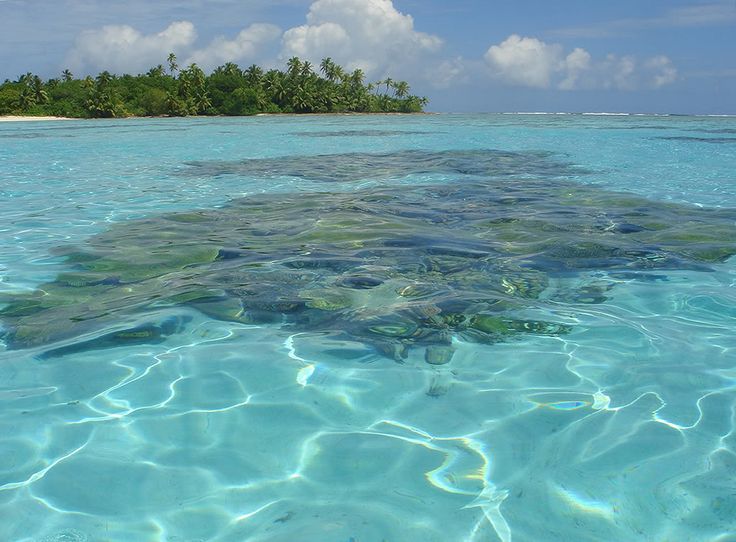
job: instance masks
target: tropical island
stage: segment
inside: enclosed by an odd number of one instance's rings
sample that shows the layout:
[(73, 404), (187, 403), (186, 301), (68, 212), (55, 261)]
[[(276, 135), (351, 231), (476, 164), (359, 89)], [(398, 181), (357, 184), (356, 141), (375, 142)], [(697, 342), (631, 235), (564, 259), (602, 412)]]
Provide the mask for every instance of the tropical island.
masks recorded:
[(318, 72), (310, 62), (294, 57), (288, 60), (285, 71), (271, 69), (267, 71), (256, 65), (243, 69), (231, 62), (218, 67), (208, 76), (196, 63), (180, 69), (173, 53), (168, 56), (167, 68), (160, 64), (139, 75), (117, 75), (104, 71), (93, 77), (78, 79), (68, 70), (64, 70), (59, 78), (44, 79), (28, 72), (15, 81), (5, 80), (0, 87), (0, 115), (50, 116), (80, 118), (117, 118), (135, 116), (240, 116), (268, 113), (415, 113), (423, 111), (427, 98), (411, 95), (409, 83), (388, 78), (372, 83), (366, 83), (364, 72), (360, 69), (348, 72), (329, 58), (322, 59)]

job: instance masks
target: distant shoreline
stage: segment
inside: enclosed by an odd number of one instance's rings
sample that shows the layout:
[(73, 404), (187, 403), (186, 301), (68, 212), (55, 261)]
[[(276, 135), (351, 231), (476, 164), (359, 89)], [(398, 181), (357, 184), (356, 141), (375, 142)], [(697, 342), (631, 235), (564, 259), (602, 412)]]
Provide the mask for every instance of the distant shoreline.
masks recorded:
[(338, 112), (333, 113), (258, 113), (254, 115), (192, 115), (187, 117), (179, 116), (133, 116), (106, 118), (72, 117), (42, 116), (14, 115), (0, 116), (0, 122), (21, 122), (44, 121), (81, 120), (95, 120), (93, 121), (156, 119), (197, 118), (238, 118), (261, 117), (286, 117), (343, 116), (400, 116), (435, 115), (439, 113), (425, 112)]
[(331, 117), (354, 116), (424, 116), (461, 114), (539, 116), (574, 116), (627, 117), (690, 117), (713, 118), (735, 118), (736, 114), (676, 114), (642, 113), (602, 112), (494, 112), (463, 113), (443, 112), (423, 112), (345, 112), (323, 113), (258, 113), (254, 115), (193, 115), (188, 117), (172, 116), (135, 116), (108, 118), (71, 117), (46, 116), (12, 115), (0, 116), (0, 122), (17, 122), (87, 120), (124, 120), (194, 118), (238, 118), (261, 117)]

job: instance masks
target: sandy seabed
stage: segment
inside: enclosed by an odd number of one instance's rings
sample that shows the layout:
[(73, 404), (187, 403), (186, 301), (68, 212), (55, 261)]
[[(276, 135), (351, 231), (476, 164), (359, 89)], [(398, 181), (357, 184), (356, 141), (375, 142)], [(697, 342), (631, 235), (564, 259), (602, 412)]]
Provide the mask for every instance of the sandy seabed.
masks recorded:
[(0, 116), (0, 122), (15, 122), (38, 121), (44, 121), (67, 120), (74, 120), (66, 117), (46, 116)]

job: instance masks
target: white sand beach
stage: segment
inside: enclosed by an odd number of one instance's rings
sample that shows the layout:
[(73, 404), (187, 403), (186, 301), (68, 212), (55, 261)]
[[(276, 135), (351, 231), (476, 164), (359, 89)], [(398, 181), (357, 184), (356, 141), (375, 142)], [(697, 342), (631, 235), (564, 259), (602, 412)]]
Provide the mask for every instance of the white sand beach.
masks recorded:
[(45, 121), (68, 120), (75, 120), (70, 118), (65, 117), (47, 116), (15, 116), (12, 115), (8, 116), (0, 116), (0, 122), (17, 122), (40, 121)]

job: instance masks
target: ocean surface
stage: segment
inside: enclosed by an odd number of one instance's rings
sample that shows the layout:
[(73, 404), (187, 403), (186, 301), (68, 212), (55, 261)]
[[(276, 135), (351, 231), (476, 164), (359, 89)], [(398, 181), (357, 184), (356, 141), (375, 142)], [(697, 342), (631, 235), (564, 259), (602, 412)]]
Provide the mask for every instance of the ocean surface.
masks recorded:
[(444, 115), (338, 116), (105, 120), (0, 124), (0, 540), (11, 542), (165, 542), (736, 541), (736, 118), (586, 115)]

